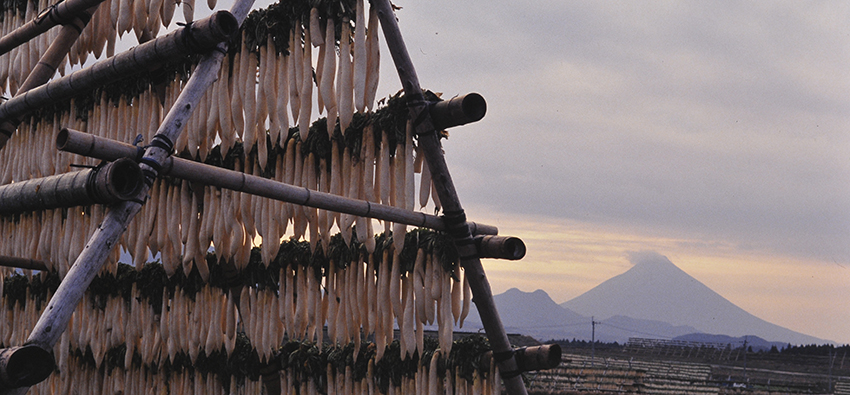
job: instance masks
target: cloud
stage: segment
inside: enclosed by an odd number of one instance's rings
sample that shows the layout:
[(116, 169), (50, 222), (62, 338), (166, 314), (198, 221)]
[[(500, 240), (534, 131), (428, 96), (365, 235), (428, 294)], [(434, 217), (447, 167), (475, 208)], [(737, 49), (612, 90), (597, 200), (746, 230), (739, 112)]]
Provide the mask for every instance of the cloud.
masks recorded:
[(550, 2), (510, 8), (506, 2), (490, 2), (485, 11), (435, 5), (406, 5), (399, 15), (424, 86), (453, 94), (479, 90), (488, 101), (488, 115), (480, 122), (454, 131), (444, 148), (463, 201), (483, 202), (500, 211), (633, 226), (635, 230), (670, 236), (726, 240), (744, 247), (850, 262), (850, 204), (850, 164), (847, 160), (850, 103), (850, 77), (846, 68), (850, 45), (840, 35), (849, 31), (834, 16), (841, 11), (829, 6), (810, 7), (794, 3), (630, 4), (590, 2)]
[(661, 264), (672, 264), (672, 262), (665, 256), (655, 251), (647, 250), (643, 250), (641, 251), (631, 251), (627, 253), (629, 261), (632, 265), (648, 265), (660, 263)]

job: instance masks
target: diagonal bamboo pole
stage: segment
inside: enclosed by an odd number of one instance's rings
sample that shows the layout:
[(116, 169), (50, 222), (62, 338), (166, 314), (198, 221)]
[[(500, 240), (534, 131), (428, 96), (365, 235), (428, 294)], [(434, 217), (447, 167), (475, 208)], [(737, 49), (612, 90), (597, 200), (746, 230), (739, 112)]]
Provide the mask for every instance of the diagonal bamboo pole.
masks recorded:
[(59, 33), (37, 63), (24, 82), (19, 88), (16, 95), (20, 95), (33, 88), (42, 85), (55, 75), (57, 69), (62, 60), (68, 53), (73, 45), (80, 36), (83, 30), (91, 20), (91, 18), (97, 7), (95, 6), (81, 12), (72, 18), (72, 20), (62, 26)]
[(58, 25), (63, 25), (69, 23), (80, 13), (103, 2), (105, 0), (66, 0), (58, 2), (40, 13), (37, 17), (11, 32), (0, 38), (0, 55), (5, 54), (20, 45)]
[[(204, 184), (238, 191), (286, 202), (344, 213), (444, 231), (447, 229), (444, 221), (441, 217), (395, 207), (335, 195), (279, 182), (261, 177), (209, 165), (182, 158), (172, 156), (162, 160), (160, 175), (166, 175)], [(61, 150), (108, 161), (118, 160), (124, 158), (136, 158), (139, 147), (66, 128), (57, 135), (57, 146)], [(470, 222), (470, 232), (474, 234), (489, 235), (498, 235), (498, 229), (493, 226)]]
[[(20, 117), (31, 111), (47, 104), (71, 98), (79, 93), (138, 73), (162, 62), (195, 53), (205, 53), (216, 47), (217, 44), (229, 38), (238, 28), (230, 13), (220, 11), (207, 18), (197, 21), (190, 25), (164, 36), (137, 46), (127, 51), (110, 58), (102, 60), (87, 68), (70, 74), (16, 96), (0, 106), (0, 125), (15, 124)], [(0, 127), (0, 149), (2, 149), (15, 130)]]
[[(166, 116), (150, 146), (146, 150), (140, 167), (148, 179), (139, 196), (135, 201), (127, 201), (111, 206), (105, 218), (95, 231), (49, 302), (25, 343), (38, 346), (46, 350), (51, 350), (67, 327), (72, 314), (92, 280), (96, 276), (107, 257), (130, 222), (140, 210), (152, 182), (157, 175), (162, 159), (170, 155), (171, 147), (167, 144), (176, 139), (205, 91), (217, 77), (227, 46), (222, 41), (216, 48), (203, 57), (173, 106)], [(237, 0), (232, 9), (232, 16), (236, 18), (237, 27), (241, 24), (253, 4), (253, 0)], [(28, 386), (8, 390), (0, 389), (0, 395), (25, 394), (28, 390)]]
[(466, 271), (476, 306), (493, 350), (494, 359), (498, 364), (508, 394), (519, 395), (527, 393), (518, 368), (514, 354), (494, 303), (491, 290), (473, 240), (466, 224), (466, 218), (446, 165), (440, 144), (428, 110), (428, 103), (424, 100), (419, 82), (402, 37), (389, 0), (372, 0), (372, 6), (376, 7), (381, 26), (405, 93), (419, 143), (432, 175), (432, 181), (444, 208), (446, 222), (450, 223), (449, 232), (453, 237), (460, 256), (461, 264)]
[(35, 65), (27, 78), (18, 90), (17, 96), (27, 91), (40, 85), (44, 85), (52, 77), (56, 74), (56, 70), (62, 62), (62, 60), (80, 36), (88, 24), (97, 7), (93, 7), (81, 12), (70, 21), (62, 26), (59, 33)]
[[(63, 25), (57, 36), (42, 56), (39, 61), (18, 90), (16, 96), (21, 95), (31, 89), (44, 84), (53, 76), (62, 60), (68, 53), (73, 45), (77, 40), (95, 12), (97, 5), (79, 12)], [(0, 123), (0, 149), (14, 132), (18, 124), (15, 120), (3, 119)]]

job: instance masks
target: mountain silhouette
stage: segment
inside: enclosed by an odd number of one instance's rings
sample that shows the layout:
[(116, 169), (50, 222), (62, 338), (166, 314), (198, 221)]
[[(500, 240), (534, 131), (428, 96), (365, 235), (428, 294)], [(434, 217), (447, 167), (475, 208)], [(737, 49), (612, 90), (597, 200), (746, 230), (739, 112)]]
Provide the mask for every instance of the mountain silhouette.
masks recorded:
[[(494, 295), (494, 300), (505, 330), (511, 333), (520, 333), (534, 337), (540, 340), (546, 340), (556, 338), (584, 338), (585, 333), (590, 331), (590, 319), (560, 306), (550, 298), (546, 292), (539, 289), (533, 292), (524, 292), (514, 287), (501, 294)], [(463, 329), (481, 328), (480, 320), (477, 311), (473, 308)]]
[[(539, 340), (562, 339), (592, 340), (593, 335), (592, 318), (578, 314), (560, 306), (544, 291), (539, 289), (533, 292), (524, 292), (514, 287), (493, 297), (505, 329), (510, 333), (519, 333), (531, 336)], [(597, 323), (595, 330), (595, 339), (600, 341), (625, 343), (631, 336), (645, 337), (649, 334), (666, 338), (671, 338), (697, 332), (692, 326), (674, 326), (664, 322), (638, 319), (621, 316), (615, 316)], [(473, 308), (462, 330), (477, 330), (482, 327), (477, 312)]]
[(705, 333), (732, 336), (754, 335), (770, 341), (777, 341), (795, 344), (821, 344), (827, 341), (787, 329), (758, 318), (735, 305), (677, 267), (666, 257), (655, 252), (632, 253), (631, 260), (634, 266), (627, 271), (606, 281), (577, 297), (560, 305), (565, 308), (586, 316), (593, 316), (602, 320), (617, 316), (624, 316), (639, 319), (665, 322), (675, 326), (686, 325)]

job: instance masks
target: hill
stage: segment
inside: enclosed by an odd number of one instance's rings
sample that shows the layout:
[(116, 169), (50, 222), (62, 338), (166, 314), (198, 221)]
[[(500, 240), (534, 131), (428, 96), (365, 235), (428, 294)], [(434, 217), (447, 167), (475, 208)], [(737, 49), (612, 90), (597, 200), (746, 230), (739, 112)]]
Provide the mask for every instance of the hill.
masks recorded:
[(828, 341), (787, 329), (758, 318), (735, 305), (674, 265), (669, 259), (655, 252), (643, 252), (633, 255), (632, 262), (634, 266), (627, 271), (604, 282), (574, 299), (564, 302), (561, 306), (583, 315), (606, 319), (616, 316), (624, 316), (640, 319), (666, 322), (676, 326), (692, 326), (699, 332), (737, 336), (753, 335), (772, 341), (796, 344), (820, 344)]
[[(590, 340), (592, 336), (592, 318), (578, 314), (560, 306), (544, 291), (524, 292), (514, 287), (501, 294), (493, 296), (504, 326), (509, 333), (523, 333), (541, 340), (558, 339), (571, 339)], [(595, 337), (598, 341), (625, 343), (629, 337), (652, 335), (668, 338), (696, 332), (697, 330), (690, 326), (675, 326), (659, 321), (635, 319), (623, 316), (616, 316), (597, 322)], [(465, 324), (463, 330), (478, 329), (482, 327), (477, 312), (473, 308)]]
[[(501, 294), (494, 295), (494, 300), (506, 331), (526, 334), (541, 340), (556, 338), (584, 338), (584, 332), (590, 332), (590, 319), (563, 308), (553, 301), (545, 291), (524, 292), (516, 288), (512, 288)], [(482, 328), (481, 321), (476, 310), (472, 308), (464, 328)], [(582, 329), (586, 326), (587, 330)]]
[(715, 335), (699, 333), (694, 333), (675, 337), (673, 340), (677, 340), (693, 342), (715, 343), (726, 344), (731, 344), (734, 346), (741, 346), (746, 342), (747, 346), (755, 352), (763, 351), (767, 351), (774, 347), (781, 349), (787, 345), (787, 343), (779, 342), (771, 342), (756, 336), (750, 336), (734, 337), (723, 335)]

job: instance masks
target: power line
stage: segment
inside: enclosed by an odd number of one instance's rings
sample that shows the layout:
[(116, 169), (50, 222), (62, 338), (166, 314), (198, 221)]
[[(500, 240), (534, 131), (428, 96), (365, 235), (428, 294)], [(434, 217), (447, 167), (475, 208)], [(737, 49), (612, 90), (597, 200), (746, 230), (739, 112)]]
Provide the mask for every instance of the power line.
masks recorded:
[(596, 322), (596, 323), (629, 332), (645, 335), (651, 336), (655, 336), (667, 339), (671, 339), (674, 337), (669, 336), (651, 333), (639, 331), (637, 330), (624, 328), (613, 325), (603, 322)]

